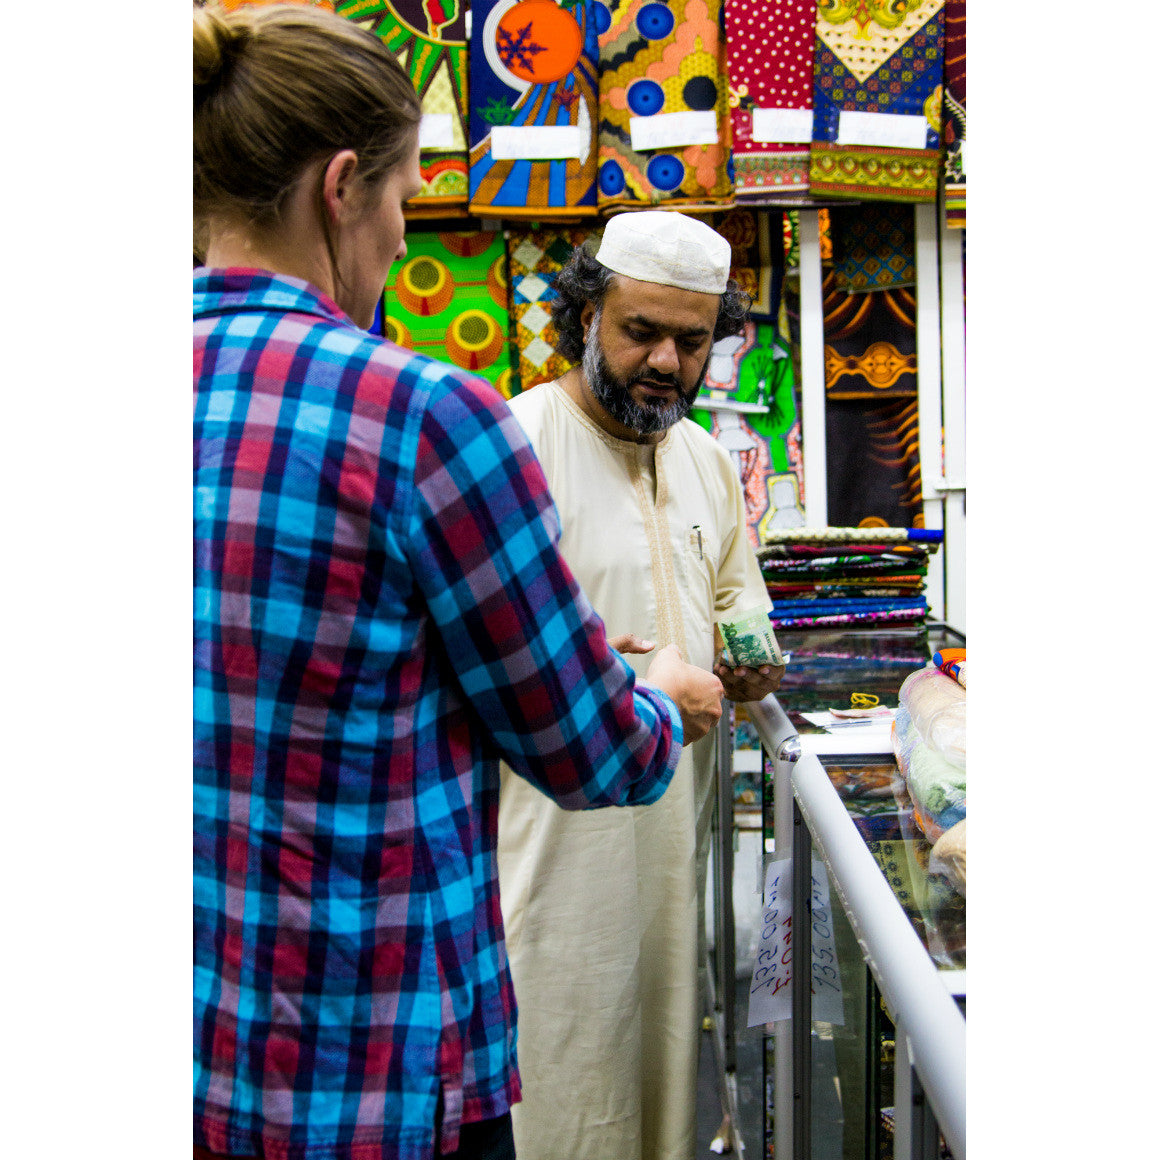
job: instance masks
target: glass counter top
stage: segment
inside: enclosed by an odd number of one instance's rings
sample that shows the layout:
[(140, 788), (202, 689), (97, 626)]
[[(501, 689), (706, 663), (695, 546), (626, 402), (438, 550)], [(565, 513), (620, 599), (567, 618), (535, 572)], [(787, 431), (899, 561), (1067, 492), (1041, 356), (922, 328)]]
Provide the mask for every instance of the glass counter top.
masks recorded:
[[(931, 858), (932, 844), (916, 822), (914, 807), (892, 754), (822, 755), (819, 760), (913, 928), (939, 969), (960, 971), (966, 968), (966, 914), (965, 883), (960, 885), (952, 869)], [(909, 674), (925, 666), (937, 649), (963, 643), (958, 635), (941, 628), (909, 631), (871, 630), (841, 632), (780, 630), (777, 637), (784, 653), (788, 653), (787, 671), (776, 697), (800, 735), (824, 732), (803, 717), (803, 713), (850, 706), (853, 692), (876, 696), (880, 705), (897, 708), (899, 687)], [(766, 833), (773, 833), (771, 785), (766, 797)]]

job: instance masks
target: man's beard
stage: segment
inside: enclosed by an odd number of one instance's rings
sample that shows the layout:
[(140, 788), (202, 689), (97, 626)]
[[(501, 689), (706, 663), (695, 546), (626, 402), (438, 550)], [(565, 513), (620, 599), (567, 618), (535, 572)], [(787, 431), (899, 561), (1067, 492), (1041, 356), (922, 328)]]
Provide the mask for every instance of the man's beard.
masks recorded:
[[(615, 420), (639, 434), (646, 435), (665, 431), (687, 415), (698, 394), (710, 361), (707, 356), (697, 381), (688, 393), (682, 392), (676, 376), (660, 374), (647, 369), (624, 381), (616, 377), (607, 363), (599, 338), (600, 313), (598, 309), (591, 322), (588, 341), (585, 346), (582, 365), (586, 380), (596, 399)], [(662, 386), (671, 386), (677, 393), (677, 398), (671, 402), (646, 397), (645, 404), (638, 404), (630, 394), (630, 388), (641, 380)]]

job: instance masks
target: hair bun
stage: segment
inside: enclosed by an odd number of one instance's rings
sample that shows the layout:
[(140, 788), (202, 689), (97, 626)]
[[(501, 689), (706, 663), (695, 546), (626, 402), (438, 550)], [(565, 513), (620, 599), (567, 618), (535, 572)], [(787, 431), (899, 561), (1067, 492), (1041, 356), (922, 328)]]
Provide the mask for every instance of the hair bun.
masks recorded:
[(227, 20), (208, 8), (194, 8), (193, 13), (193, 79), (195, 105), (219, 85), (251, 36), (252, 30), (248, 20), (233, 18)]

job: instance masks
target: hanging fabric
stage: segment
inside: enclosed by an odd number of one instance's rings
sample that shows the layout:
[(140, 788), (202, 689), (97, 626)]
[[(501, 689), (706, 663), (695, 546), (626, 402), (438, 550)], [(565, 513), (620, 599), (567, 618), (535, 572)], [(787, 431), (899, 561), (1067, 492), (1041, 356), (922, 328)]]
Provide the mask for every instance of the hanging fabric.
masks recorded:
[(217, 6), (224, 11), (228, 12), (245, 7), (269, 6), (275, 4), (289, 4), (301, 6), (318, 7), (331, 11), (335, 10), (335, 0), (217, 0)]
[(510, 229), (506, 232), (510, 275), (510, 310), (513, 322), (518, 361), (516, 376), (519, 390), (526, 390), (540, 383), (556, 380), (572, 365), (555, 350), (556, 336), (551, 324), (550, 304), (555, 296), (553, 284), (557, 275), (570, 259), (575, 248), (587, 242), (590, 252), (596, 251), (600, 231), (576, 227), (551, 229)]
[(444, 214), (448, 208), (465, 206), (467, 198), (467, 48), (466, 31), (469, 0), (337, 0), (336, 12), (378, 36), (404, 66), (421, 100), (420, 155), (421, 192), (408, 202), (409, 217)]
[(966, 228), (966, 0), (947, 0), (945, 11), (945, 85), (943, 98), (945, 155), (943, 171), (946, 224), (948, 228)]
[(944, 37), (944, 0), (818, 0), (814, 70), (814, 137), (810, 160), (810, 190), (813, 194), (923, 203), (936, 201), (939, 178)]
[(724, 0), (734, 176), (737, 197), (773, 197), (786, 194), (801, 196), (809, 189), (809, 151), (813, 125), (813, 62), (817, 0)]
[(643, 3), (638, 0), (610, 0), (597, 6), (600, 61), (599, 206), (708, 206), (732, 199), (733, 185), (729, 175), (730, 146), (724, 38), (721, 31), (721, 0), (676, 0), (672, 3)]
[(750, 312), (752, 318), (775, 319), (780, 298), (783, 261), (780, 232), (773, 238), (773, 230), (781, 228), (781, 213), (776, 211), (769, 213), (762, 210), (738, 207), (714, 216), (710, 224), (731, 243), (732, 251), (730, 275), (751, 299)]
[(838, 288), (848, 293), (915, 286), (914, 209), (904, 204), (885, 202), (868, 202), (855, 205), (835, 207), (829, 211), (833, 238), (833, 264)]
[(470, 107), (470, 210), (475, 215), (511, 218), (575, 217), (596, 214), (596, 172), (595, 127), (598, 103), (596, 13), (601, 6), (586, 0), (472, 0)]
[(494, 384), (506, 398), (512, 397), (514, 386), (513, 358), (509, 334), (507, 261), (502, 232), (496, 231), (410, 232), (407, 236), (408, 259), (396, 266), (394, 279), (386, 286), (384, 301), (384, 332), (391, 341), (479, 375)]
[(795, 527), (804, 524), (800, 419), (798, 413), (793, 364), (788, 345), (774, 323), (748, 321), (742, 334), (715, 343), (704, 383), (690, 417), (712, 434), (731, 456), (741, 479), (745, 495), (747, 536), (752, 546), (759, 546), (770, 527)]

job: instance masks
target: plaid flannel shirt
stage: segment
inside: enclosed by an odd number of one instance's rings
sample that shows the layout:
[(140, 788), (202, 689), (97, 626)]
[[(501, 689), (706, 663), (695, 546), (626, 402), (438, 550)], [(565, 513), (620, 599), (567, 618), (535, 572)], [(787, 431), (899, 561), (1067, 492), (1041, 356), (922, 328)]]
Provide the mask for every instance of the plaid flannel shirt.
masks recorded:
[(251, 270), (198, 270), (194, 277), (195, 493), (194, 872), (194, 1140), (213, 1151), (352, 1160), (431, 1157), (440, 1098), (445, 1150), (456, 1144), (459, 1124), (500, 1115), (518, 1098), (514, 999), (504, 948), (495, 856), (499, 757), (566, 808), (644, 804), (658, 799), (674, 772), (683, 736), (675, 705), (660, 691), (635, 684), (629, 666), (607, 647), (602, 626), (558, 553), (559, 523), (538, 461), (502, 398), (483, 381), (368, 335), (305, 282)]

